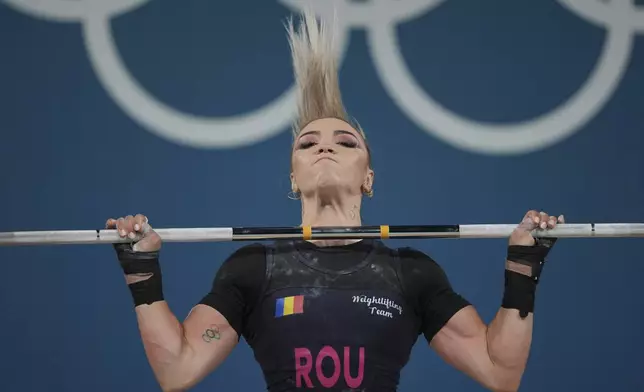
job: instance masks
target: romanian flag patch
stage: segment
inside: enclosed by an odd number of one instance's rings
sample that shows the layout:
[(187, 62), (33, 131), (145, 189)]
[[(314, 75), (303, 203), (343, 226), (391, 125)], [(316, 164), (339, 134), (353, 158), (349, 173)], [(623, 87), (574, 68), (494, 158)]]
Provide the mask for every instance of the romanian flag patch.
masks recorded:
[(292, 296), (280, 298), (279, 297), (276, 301), (275, 317), (281, 317), (295, 314), (299, 314), (303, 313), (303, 305), (304, 299), (302, 294), (298, 296)]

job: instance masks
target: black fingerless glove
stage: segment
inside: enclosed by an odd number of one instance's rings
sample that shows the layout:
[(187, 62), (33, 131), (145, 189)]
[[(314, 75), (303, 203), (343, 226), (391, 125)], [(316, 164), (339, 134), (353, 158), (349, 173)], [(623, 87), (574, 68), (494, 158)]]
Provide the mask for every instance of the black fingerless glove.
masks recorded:
[(162, 276), (159, 261), (159, 252), (135, 252), (132, 248), (131, 244), (123, 243), (114, 244), (118, 259), (123, 270), (126, 275), (139, 274), (151, 274), (151, 276), (145, 280), (134, 283), (128, 285), (134, 301), (135, 307), (144, 304), (150, 304), (164, 300), (162, 285)]
[(540, 278), (542, 270), (549, 252), (556, 241), (556, 238), (536, 238), (534, 246), (508, 246), (507, 260), (531, 267), (532, 274), (529, 276), (516, 272), (505, 269), (505, 287), (502, 305), (503, 308), (519, 310), (521, 318), (525, 318), (530, 313), (534, 311), (535, 296), (537, 284)]

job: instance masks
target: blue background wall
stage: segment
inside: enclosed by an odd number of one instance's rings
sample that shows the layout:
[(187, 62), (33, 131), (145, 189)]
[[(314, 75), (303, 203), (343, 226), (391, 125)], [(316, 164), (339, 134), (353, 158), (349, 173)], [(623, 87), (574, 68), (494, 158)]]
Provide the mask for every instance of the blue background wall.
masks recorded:
[[(117, 1), (91, 1), (0, 1), (0, 231), (100, 228), (107, 218), (144, 212), (155, 227), (298, 225), (300, 204), (289, 199), (290, 100), (274, 114), (242, 129), (259, 131), (244, 142), (220, 147), (197, 137), (197, 118), (244, 116), (286, 94), (293, 79), (282, 21), (294, 10), (277, 1)], [(364, 224), (515, 223), (531, 208), (566, 215), (568, 222), (644, 222), (643, 126), (644, 76), (644, 2), (546, 1), (386, 1), (381, 6), (410, 11), (406, 20), (391, 21), (392, 10), (371, 8), (375, 2), (347, 1), (345, 5), (366, 8), (341, 14), (349, 26), (341, 73), (347, 107), (369, 134), (376, 174), (375, 197), (364, 202)], [(0, 346), (0, 391), (158, 391), (141, 345), (132, 304), (119, 267), (109, 245), (0, 248)], [(572, 239), (558, 242), (539, 286), (533, 348), (521, 391), (644, 391), (644, 317), (642, 241), (635, 239)], [(514, 130), (465, 145), (437, 136), (437, 130), (462, 135), (421, 106), (418, 111), (428, 123), (418, 120), (402, 98), (424, 106), (392, 72), (376, 68), (397, 56), (391, 53), (374, 60), (384, 46), (381, 34), (388, 25), (397, 32), (397, 47), (421, 90), (456, 115), (473, 122), (469, 128), (523, 123), (561, 109), (568, 99), (586, 88), (611, 34), (616, 40), (600, 71), (610, 74), (578, 102), (578, 112), (556, 115), (533, 139), (521, 138), (522, 146), (506, 147)], [(506, 240), (389, 241), (391, 245), (414, 245), (441, 262), (456, 288), (473, 303), (488, 322), (500, 305)], [(217, 268), (240, 243), (165, 244), (162, 259), (166, 297), (180, 320), (208, 290)], [(400, 391), (479, 391), (480, 387), (439, 360), (421, 337), (403, 374)], [(194, 390), (262, 391), (263, 379), (246, 344), (242, 343), (221, 367)], [(190, 117), (179, 125), (151, 110), (146, 103), (126, 104), (133, 90), (118, 95), (124, 83), (106, 77), (99, 69), (116, 70), (108, 51), (90, 39), (100, 39), (100, 21), (110, 24), (113, 42), (128, 73), (158, 103)], [(207, 129), (223, 143), (242, 133), (213, 127)], [(568, 135), (540, 145), (538, 138), (557, 128)], [(162, 137), (159, 123), (173, 133)], [(390, 76), (391, 91), (382, 76)]]

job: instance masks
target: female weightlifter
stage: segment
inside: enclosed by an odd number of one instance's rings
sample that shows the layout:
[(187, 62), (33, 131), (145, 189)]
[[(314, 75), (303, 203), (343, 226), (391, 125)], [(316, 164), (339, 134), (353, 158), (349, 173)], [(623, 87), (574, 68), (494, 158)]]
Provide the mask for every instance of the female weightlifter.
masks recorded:
[[(532, 230), (548, 230), (565, 221), (542, 212), (529, 211), (511, 234), (505, 258), (505, 286), (500, 308), (490, 325), (485, 325), (471, 304), (453, 290), (441, 267), (430, 256), (411, 248), (390, 248), (378, 240), (279, 241), (243, 246), (225, 261), (215, 276), (211, 290), (194, 307), (182, 323), (173, 314), (164, 300), (159, 254), (162, 241), (143, 214), (107, 220), (106, 228), (118, 229), (120, 235), (131, 239), (131, 243), (114, 245), (134, 301), (140, 333), (150, 365), (163, 391), (189, 390), (222, 363), (243, 336), (253, 351), (270, 391), (321, 390), (385, 392), (396, 391), (401, 370), (409, 360), (410, 351), (420, 335), (447, 362), (492, 391), (517, 391), (525, 368), (531, 344), (535, 292), (545, 259), (555, 240), (532, 237)], [(302, 226), (361, 226), (361, 198), (373, 195), (374, 177), (365, 133), (345, 112), (339, 87), (332, 28), (306, 13), (296, 29), (291, 20), (287, 25), (298, 92), (298, 116), (294, 128), (291, 167), (292, 194), (301, 201)]]

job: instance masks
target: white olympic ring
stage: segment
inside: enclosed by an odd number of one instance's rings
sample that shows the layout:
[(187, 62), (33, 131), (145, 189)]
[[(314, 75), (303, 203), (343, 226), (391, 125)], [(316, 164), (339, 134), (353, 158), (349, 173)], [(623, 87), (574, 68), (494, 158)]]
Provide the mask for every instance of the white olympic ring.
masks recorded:
[[(644, 31), (644, 11), (628, 0), (616, 0), (610, 3), (586, 0), (558, 0), (560, 4), (587, 21), (607, 29), (607, 37), (598, 62), (584, 85), (565, 102), (550, 112), (532, 119), (511, 124), (487, 124), (469, 120), (449, 111), (433, 100), (418, 84), (404, 62), (397, 40), (396, 26), (430, 11), (446, 0), (407, 0), (392, 2), (388, 0), (374, 0), (364, 3), (352, 3), (348, 0), (331, 0), (322, 2), (309, 0), (278, 0), (296, 12), (309, 5), (320, 18), (332, 18), (335, 6), (339, 20), (339, 61), (343, 62), (351, 28), (364, 28), (367, 34), (369, 47), (376, 69), (387, 92), (404, 113), (426, 132), (455, 147), (470, 152), (498, 155), (529, 153), (552, 145), (575, 133), (598, 113), (615, 91), (621, 80), (631, 55), (634, 33)], [(5, 4), (32, 16), (55, 21), (81, 23), (89, 58), (103, 86), (123, 110), (146, 129), (173, 142), (199, 148), (233, 148), (260, 142), (281, 132), (291, 124), (296, 113), (294, 86), (270, 103), (249, 113), (223, 118), (206, 118), (180, 112), (160, 102), (143, 89), (126, 69), (115, 46), (109, 24), (111, 18), (142, 6), (150, 0), (83, 0), (71, 2), (67, 0), (4, 0)]]

